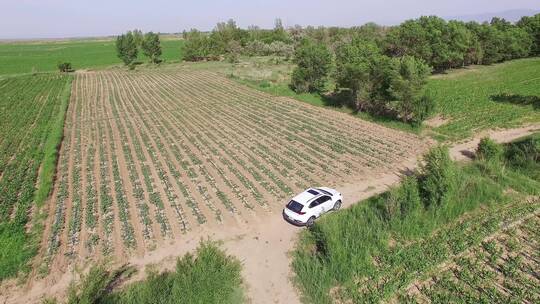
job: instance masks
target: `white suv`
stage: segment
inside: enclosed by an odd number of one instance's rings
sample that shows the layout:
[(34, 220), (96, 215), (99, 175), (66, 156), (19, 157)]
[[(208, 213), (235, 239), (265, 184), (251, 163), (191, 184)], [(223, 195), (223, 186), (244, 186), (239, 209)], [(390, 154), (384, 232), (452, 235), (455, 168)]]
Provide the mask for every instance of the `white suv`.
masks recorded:
[(294, 224), (299, 225), (311, 226), (314, 222), (314, 220), (326, 212), (339, 209), (342, 203), (342, 194), (333, 189), (325, 187), (320, 187), (318, 188), (310, 188), (294, 197), (286, 206), (283, 210), (283, 215), (286, 220)]

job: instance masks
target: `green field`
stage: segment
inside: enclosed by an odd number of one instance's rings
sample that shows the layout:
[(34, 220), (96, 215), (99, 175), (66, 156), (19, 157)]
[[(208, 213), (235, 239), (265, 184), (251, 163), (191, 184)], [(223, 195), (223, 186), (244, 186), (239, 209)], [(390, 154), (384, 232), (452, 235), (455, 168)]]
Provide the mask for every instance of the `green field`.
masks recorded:
[(446, 75), (438, 75), (431, 78), (428, 84), (428, 92), (437, 100), (437, 111), (445, 118), (450, 121), (434, 130), (439, 133), (445, 138), (459, 139), (471, 136), (475, 131), (498, 127), (509, 127), (529, 122), (540, 122), (540, 62), (540, 58), (531, 58), (511, 61), (491, 66), (472, 67), (460, 70), (456, 70)]
[[(121, 64), (121, 60), (116, 56), (115, 40), (109, 39), (107, 40), (90, 40), (84, 41), (80, 40), (66, 41), (34, 42), (0, 43), (0, 75), (55, 71), (59, 62), (71, 62), (73, 67), (78, 69), (104, 67), (114, 65)], [(181, 60), (181, 48), (183, 44), (183, 40), (175, 39), (163, 39), (161, 42), (163, 53), (162, 57), (166, 62), (177, 61)], [(139, 56), (139, 60), (144, 62), (148, 60), (140, 52)]]
[[(69, 98), (71, 76), (57, 75), (20, 76), (0, 80), (0, 280), (15, 274), (24, 267), (35, 251), (34, 239), (30, 236), (27, 225), (29, 221), (29, 212), (34, 201), (40, 206), (51, 191), (57, 156), (57, 148), (62, 139), (64, 118)], [(34, 229), (31, 233), (40, 230), (33, 224)]]
[[(467, 165), (454, 165), (453, 180), (443, 203), (439, 204), (411, 208), (415, 191), (423, 192), (420, 181), (426, 177), (419, 177), (419, 189), (410, 178), (401, 186), (381, 195), (356, 204), (352, 208), (329, 215), (319, 220), (312, 229), (303, 231), (297, 248), (293, 256), (293, 268), (296, 273), (296, 281), (307, 303), (374, 303), (399, 298), (401, 303), (408, 299), (414, 302), (426, 303), (426, 297), (434, 303), (508, 303), (521, 298), (532, 303), (539, 300), (538, 278), (526, 273), (539, 273), (538, 246), (540, 239), (537, 228), (540, 223), (540, 177), (536, 172), (540, 169), (538, 161), (540, 136), (536, 135), (536, 140), (525, 140), (506, 149), (505, 160), (476, 161)], [(479, 257), (470, 257), (471, 261), (462, 261), (459, 257), (469, 258), (468, 251), (479, 253), (478, 247), (485, 247), (484, 259), (492, 259), (484, 271), (493, 273), (484, 275), (481, 266), (471, 277), (472, 270), (454, 274), (450, 271), (444, 275), (441, 270), (452, 263), (471, 263), (478, 268)], [(503, 239), (512, 225), (527, 232), (529, 237), (515, 241), (515, 248), (506, 250), (513, 253), (500, 259), (503, 248), (507, 242), (492, 244), (489, 238), (495, 235)], [(408, 294), (414, 287), (413, 282), (425, 282), (421, 296), (417, 297)], [(496, 287), (498, 265), (504, 271), (504, 286), (513, 286), (506, 289)], [(468, 293), (452, 290), (452, 284), (461, 286), (468, 285), (466, 279), (475, 279), (474, 285), (467, 287)], [(527, 286), (537, 286), (526, 294), (522, 290)], [(436, 284), (430, 285), (432, 276)]]

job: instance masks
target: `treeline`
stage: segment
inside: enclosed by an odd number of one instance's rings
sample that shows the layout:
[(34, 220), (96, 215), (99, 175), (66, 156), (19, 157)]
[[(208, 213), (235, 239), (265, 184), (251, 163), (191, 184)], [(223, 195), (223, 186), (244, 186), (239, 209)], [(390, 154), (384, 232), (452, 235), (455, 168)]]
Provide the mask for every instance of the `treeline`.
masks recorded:
[(291, 88), (297, 92), (327, 92), (328, 83), (335, 84), (334, 96), (341, 96), (340, 103), (347, 103), (355, 110), (392, 118), (418, 125), (434, 111), (435, 103), (424, 91), (428, 76), (433, 72), (442, 72), (448, 69), (475, 64), (490, 64), (512, 59), (540, 55), (540, 14), (531, 17), (523, 17), (516, 25), (500, 18), (494, 18), (488, 23), (450, 21), (434, 16), (429, 16), (403, 22), (398, 26), (386, 27), (371, 23), (352, 28), (322, 27), (317, 28), (297, 26), (285, 29), (278, 18), (272, 30), (264, 30), (253, 26), (246, 29), (239, 28), (233, 20), (218, 24), (209, 34), (193, 30), (184, 33), (185, 44), (184, 59), (190, 61), (227, 59), (232, 62), (237, 61), (239, 55), (274, 55), (292, 59), (296, 66), (291, 76)]
[(285, 30), (280, 19), (276, 19), (274, 29), (270, 30), (261, 29), (256, 26), (251, 26), (247, 29), (242, 29), (237, 26), (235, 21), (231, 19), (230, 21), (218, 23), (211, 33), (204, 33), (194, 29), (188, 32), (184, 31), (183, 36), (186, 42), (183, 50), (184, 60), (190, 61), (211, 60), (218, 60), (223, 57), (232, 62), (238, 61), (238, 56), (243, 55), (255, 56), (276, 55), (286, 57), (290, 57), (294, 50), (289, 32)]
[(162, 55), (162, 50), (159, 36), (157, 33), (149, 32), (144, 34), (139, 30), (133, 30), (121, 35), (117, 36), (116, 43), (117, 56), (123, 61), (125, 65), (132, 66), (138, 57), (140, 48), (145, 56), (149, 58), (150, 62), (156, 64), (161, 62), (160, 56)]

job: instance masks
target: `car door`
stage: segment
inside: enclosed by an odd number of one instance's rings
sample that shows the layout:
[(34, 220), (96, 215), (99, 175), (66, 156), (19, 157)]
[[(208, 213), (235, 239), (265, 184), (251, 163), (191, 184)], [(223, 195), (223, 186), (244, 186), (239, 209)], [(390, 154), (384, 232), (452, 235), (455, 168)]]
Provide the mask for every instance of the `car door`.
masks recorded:
[(326, 212), (332, 209), (333, 207), (332, 201), (331, 197), (327, 195), (324, 195), (319, 198), (318, 197), (319, 205), (319, 206), (321, 210), (321, 214)]
[(323, 212), (322, 213), (322, 208), (321, 201), (317, 198), (311, 202), (309, 206), (310, 212), (310, 214), (315, 215), (313, 216), (319, 217)]

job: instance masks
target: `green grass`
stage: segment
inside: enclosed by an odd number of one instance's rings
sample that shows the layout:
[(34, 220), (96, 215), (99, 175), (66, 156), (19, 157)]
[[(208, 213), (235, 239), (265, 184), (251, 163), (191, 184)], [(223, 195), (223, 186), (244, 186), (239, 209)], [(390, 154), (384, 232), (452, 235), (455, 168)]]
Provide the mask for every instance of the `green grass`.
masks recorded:
[[(123, 64), (116, 55), (115, 42), (112, 38), (103, 40), (79, 40), (67, 41), (33, 42), (0, 43), (0, 75), (17, 74), (56, 71), (58, 62), (71, 62), (74, 69), (97, 68)], [(182, 52), (183, 40), (175, 39), (164, 39), (161, 41), (163, 52), (162, 58), (165, 62), (180, 61), (182, 57)], [(139, 60), (143, 62), (148, 61), (140, 51)]]
[[(113, 271), (108, 271), (104, 265), (94, 266), (86, 276), (77, 284), (73, 285), (68, 295), (68, 303), (123, 304), (142, 303), (170, 303), (187, 304), (196, 303), (205, 304), (218, 303), (231, 304), (244, 302), (241, 274), (241, 262), (221, 250), (216, 243), (207, 241), (201, 243), (197, 249), (195, 255), (189, 254), (177, 259), (176, 270), (159, 273), (151, 268), (147, 273), (147, 278), (140, 282), (133, 283), (119, 290), (111, 291), (112, 287), (118, 282), (133, 274), (132, 270), (123, 268)], [(55, 300), (49, 300), (50, 303), (55, 303)]]
[(334, 302), (371, 303), (390, 299), (414, 281), (426, 279), (433, 269), (453, 256), (481, 243), (482, 239), (500, 229), (502, 223), (512, 222), (540, 209), (540, 200), (532, 203), (528, 200), (529, 195), (540, 195), (540, 179), (528, 175), (528, 167), (532, 163), (520, 162), (520, 167), (510, 160), (506, 162), (486, 162), (478, 161), (457, 167), (455, 187), (447, 193), (446, 202), (436, 207), (423, 208), (406, 216), (389, 216), (395, 212), (396, 193), (405, 193), (402, 187), (359, 203), (350, 208), (327, 216), (319, 220), (312, 229), (303, 231), (296, 249), (293, 254), (293, 268), (296, 274), (295, 280), (303, 295), (304, 303), (330, 303)]
[[(28, 261), (35, 254), (40, 236), (39, 210), (35, 209), (34, 218), (29, 217), (34, 201), (39, 200), (41, 204), (50, 191), (52, 186), (58, 147), (62, 138), (63, 124), (70, 93), (71, 76), (55, 74), (11, 77), (0, 81), (0, 247), (0, 280), (14, 276), (21, 271), (28, 270)], [(32, 229), (28, 229), (27, 224), (32, 222)], [(38, 173), (41, 169), (38, 183)]]
[(39, 174), (38, 183), (35, 194), (34, 202), (40, 207), (48, 197), (52, 190), (57, 161), (59, 156), (59, 147), (63, 138), (64, 123), (65, 121), (66, 113), (70, 99), (72, 78), (70, 77), (66, 83), (63, 91), (60, 97), (61, 101), (60, 108), (53, 120), (49, 134), (44, 145), (43, 151), (44, 157), (42, 161), (41, 170)]
[[(446, 75), (438, 75), (431, 78), (428, 84), (428, 92), (433, 96), (437, 103), (437, 111), (444, 117), (450, 119), (448, 123), (435, 129), (441, 139), (459, 139), (468, 137), (480, 130), (501, 127), (511, 127), (530, 122), (540, 122), (540, 108), (532, 104), (518, 104), (536, 98), (540, 98), (540, 57), (527, 59), (515, 60), (491, 66), (473, 67), (453, 71)], [(494, 96), (505, 94), (495, 102)], [(509, 95), (513, 98), (503, 98)]]

